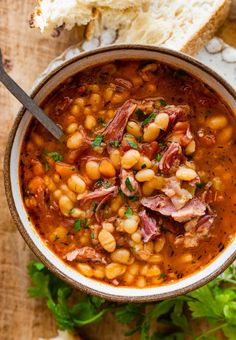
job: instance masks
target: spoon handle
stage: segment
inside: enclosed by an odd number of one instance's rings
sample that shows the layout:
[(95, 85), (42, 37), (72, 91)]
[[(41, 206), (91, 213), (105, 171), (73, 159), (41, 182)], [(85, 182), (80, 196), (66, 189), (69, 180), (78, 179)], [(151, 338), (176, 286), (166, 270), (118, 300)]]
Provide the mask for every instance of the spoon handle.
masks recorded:
[(1, 50), (0, 51), (0, 80), (11, 93), (17, 98), (19, 102), (21, 102), (26, 109), (34, 115), (37, 119), (55, 138), (61, 141), (64, 135), (64, 134), (61, 128), (58, 126), (56, 124), (49, 116), (45, 114), (43, 110), (25, 93), (23, 89), (19, 87), (15, 81), (5, 72), (2, 61), (2, 57)]

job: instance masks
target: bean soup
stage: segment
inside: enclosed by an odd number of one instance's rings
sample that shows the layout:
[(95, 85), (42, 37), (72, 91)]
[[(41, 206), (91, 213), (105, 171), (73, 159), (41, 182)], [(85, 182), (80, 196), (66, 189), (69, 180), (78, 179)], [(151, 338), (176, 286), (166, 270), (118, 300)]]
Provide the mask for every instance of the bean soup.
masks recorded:
[(45, 112), (62, 127), (66, 135), (65, 143), (59, 143), (33, 118), (21, 149), (20, 178), (24, 203), (30, 219), (38, 232), (51, 250), (65, 262), (87, 277), (103, 281), (116, 286), (129, 286), (141, 288), (175, 282), (201, 269), (216, 257), (234, 239), (236, 228), (236, 142), (236, 125), (232, 114), (216, 93), (201, 82), (185, 72), (153, 61), (138, 61), (126, 60), (102, 65), (79, 73), (62, 84), (46, 99), (42, 106)]

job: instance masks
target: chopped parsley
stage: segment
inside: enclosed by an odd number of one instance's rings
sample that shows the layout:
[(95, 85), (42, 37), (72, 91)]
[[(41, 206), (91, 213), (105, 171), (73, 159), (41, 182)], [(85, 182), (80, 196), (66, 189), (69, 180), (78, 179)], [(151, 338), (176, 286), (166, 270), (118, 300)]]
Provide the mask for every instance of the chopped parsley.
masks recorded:
[(142, 141), (142, 136), (141, 136), (137, 138), (137, 140), (140, 144)]
[(74, 227), (75, 231), (79, 231), (83, 228), (86, 228), (84, 229), (88, 228), (88, 219), (86, 218), (84, 219), (77, 219), (74, 223)]
[(161, 99), (160, 100), (160, 105), (164, 107), (168, 105), (167, 104), (165, 100)]
[(130, 180), (128, 176), (125, 181), (125, 184), (127, 188), (130, 192), (134, 191), (134, 189), (133, 188)]
[(75, 231), (80, 231), (81, 229), (81, 221), (82, 220), (78, 219), (74, 222), (74, 227)]
[(202, 182), (198, 183), (196, 183), (196, 187), (200, 189), (204, 188), (206, 185), (206, 183)]
[(144, 169), (147, 167), (146, 164), (142, 164), (141, 168)]
[(48, 172), (49, 170), (49, 165), (46, 161), (45, 166), (45, 171)]
[(63, 156), (61, 155), (57, 152), (53, 151), (54, 152), (47, 152), (46, 155), (53, 159), (55, 162), (61, 161), (63, 160)]
[(127, 218), (131, 218), (133, 215), (133, 211), (131, 207), (128, 207), (125, 213), (125, 215)]
[(98, 179), (95, 184), (96, 187), (101, 187), (103, 183), (103, 179)]
[[(129, 327), (125, 334), (126, 336), (136, 334), (136, 338), (146, 339), (181, 340), (189, 338), (199, 340), (215, 340), (220, 338), (214, 334), (220, 330), (223, 338), (231, 340), (235, 339), (236, 322), (235, 317), (235, 309), (236, 297), (235, 293), (236, 275), (235, 265), (230, 266), (226, 271), (217, 278), (204, 286), (184, 295), (157, 302), (137, 303), (129, 303), (117, 304), (89, 295), (78, 296), (70, 286), (51, 273), (42, 263), (33, 261), (28, 266), (28, 273), (31, 279), (32, 283), (28, 291), (29, 297), (43, 299), (48, 308), (56, 320), (58, 328), (65, 330), (74, 331), (83, 326), (94, 323), (99, 320), (110, 310), (118, 322)], [(158, 321), (162, 327), (160, 333), (155, 330), (152, 326), (154, 322)], [(199, 321), (204, 320), (204, 330), (199, 329)], [(160, 273), (160, 277), (164, 277), (164, 273)], [(135, 251), (137, 247), (131, 247)]]
[(129, 200), (132, 200), (130, 201), (135, 202), (139, 200), (141, 198), (137, 195), (134, 196), (130, 197), (129, 196)]
[(145, 113), (140, 109), (137, 109), (135, 113), (137, 116), (139, 120), (141, 120), (145, 117)]
[(95, 213), (98, 205), (98, 203), (94, 202), (92, 204), (92, 208), (91, 206), (93, 213)]
[(111, 183), (107, 181), (104, 183), (104, 187), (107, 189), (111, 187)]
[(106, 127), (106, 125), (103, 119), (102, 118), (98, 118), (98, 123), (104, 127)]
[(129, 140), (127, 140), (128, 144), (134, 149), (137, 150), (138, 149), (138, 145), (134, 142)]
[(94, 148), (100, 146), (103, 141), (103, 136), (99, 134), (95, 137), (95, 138), (92, 143), (92, 147)]
[(93, 238), (94, 240), (95, 234), (94, 236), (94, 232), (91, 232), (90, 236), (92, 240)]
[(159, 152), (155, 157), (155, 159), (159, 162), (161, 160), (162, 156)]
[(149, 115), (141, 124), (143, 126), (145, 126), (147, 124), (156, 117), (156, 113), (153, 113)]
[(165, 278), (166, 276), (167, 275), (163, 272), (162, 272), (159, 277), (160, 278)]
[(118, 140), (111, 140), (109, 143), (109, 145), (113, 148), (118, 148), (120, 144)]
[(69, 211), (69, 215), (71, 215), (75, 212), (75, 208), (73, 208)]

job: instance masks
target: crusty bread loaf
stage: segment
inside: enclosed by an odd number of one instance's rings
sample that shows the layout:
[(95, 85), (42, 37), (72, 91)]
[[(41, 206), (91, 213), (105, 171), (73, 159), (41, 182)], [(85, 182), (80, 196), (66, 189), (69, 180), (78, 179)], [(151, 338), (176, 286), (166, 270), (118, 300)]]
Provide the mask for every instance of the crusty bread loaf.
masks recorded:
[(67, 29), (71, 29), (75, 24), (80, 25), (87, 25), (86, 32), (86, 39), (96, 38), (99, 39), (104, 31), (116, 38), (111, 43), (134, 43), (164, 46), (190, 54), (195, 54), (214, 34), (218, 28), (224, 21), (229, 11), (231, 0), (225, 0), (136, 0), (104, 0), (100, 1), (86, 0), (40, 0), (39, 4), (34, 13), (34, 26), (39, 28), (43, 31), (51, 30), (62, 25)]

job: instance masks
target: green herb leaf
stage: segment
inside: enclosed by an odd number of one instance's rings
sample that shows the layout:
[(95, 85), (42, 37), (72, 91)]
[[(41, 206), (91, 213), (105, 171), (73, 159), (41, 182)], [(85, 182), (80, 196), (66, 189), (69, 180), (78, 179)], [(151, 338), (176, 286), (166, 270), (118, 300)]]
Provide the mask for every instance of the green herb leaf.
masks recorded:
[(134, 189), (133, 188), (130, 180), (128, 176), (125, 181), (125, 184), (127, 188), (130, 192), (134, 191)]
[(145, 113), (140, 109), (137, 109), (135, 113), (137, 116), (139, 120), (141, 120), (145, 117)]
[[(128, 337), (138, 332), (137, 338), (141, 340), (182, 340), (186, 339), (205, 340), (217, 340), (220, 329), (229, 340), (234, 340), (236, 332), (236, 271), (233, 265), (217, 278), (205, 286), (198, 289), (185, 295), (159, 302), (139, 304), (128, 303), (120, 304), (110, 303), (98, 298), (89, 296), (78, 297), (76, 294), (71, 300), (72, 288), (53, 275), (44, 265), (38, 262), (31, 262), (28, 267), (28, 272), (32, 281), (32, 287), (29, 288), (28, 293), (32, 297), (45, 299), (49, 309), (55, 317), (58, 327), (63, 330), (73, 331), (80, 327), (100, 320), (107, 311), (112, 311), (118, 322), (128, 325), (132, 324), (132, 327), (125, 333)], [(201, 318), (204, 322), (204, 329), (202, 332), (198, 321), (194, 320)], [(151, 333), (155, 321), (158, 323), (158, 332)], [(91, 238), (93, 238), (93, 232), (91, 232)], [(197, 334), (193, 334), (196, 328)], [(193, 329), (190, 325), (194, 325)]]
[(107, 181), (104, 183), (104, 187), (107, 189), (111, 187), (111, 183)]
[(110, 146), (114, 148), (118, 148), (120, 144), (118, 140), (111, 140), (109, 143)]
[(93, 238), (94, 240), (95, 234), (94, 236), (94, 232), (91, 232), (90, 236), (92, 240)]
[(78, 219), (74, 222), (74, 227), (75, 231), (80, 231), (81, 229), (81, 221), (82, 220)]
[(141, 198), (139, 196), (135, 195), (136, 196), (128, 197), (130, 201), (131, 200), (133, 202), (135, 202), (139, 200)]
[(142, 164), (141, 168), (144, 169), (148, 166), (146, 164)]
[(166, 276), (167, 275), (163, 272), (160, 274), (160, 278), (165, 278)]
[(155, 159), (159, 162), (161, 160), (162, 156), (159, 152), (155, 157)]
[(131, 207), (128, 207), (125, 213), (125, 215), (127, 218), (131, 218), (133, 215), (133, 211)]
[(106, 125), (104, 121), (100, 116), (98, 119), (98, 123), (104, 127), (106, 127)]
[(103, 141), (103, 136), (99, 134), (100, 135), (97, 135), (92, 143), (92, 147), (94, 148), (100, 146)]
[(69, 214), (70, 215), (71, 215), (75, 212), (75, 208), (71, 208), (73, 209), (70, 209)]
[(90, 209), (94, 212), (92, 213), (95, 213), (98, 205), (98, 203), (94, 202), (92, 204), (92, 209)]
[(132, 148), (137, 150), (138, 149), (138, 145), (132, 141), (128, 140), (127, 141), (128, 143), (131, 147)]
[(88, 224), (88, 219), (86, 218), (83, 219), (77, 219), (74, 223), (74, 227), (75, 231), (79, 231), (83, 228), (86, 228), (84, 229), (88, 228), (87, 222)]
[(160, 105), (164, 107), (168, 105), (167, 104), (165, 100), (161, 99), (160, 100)]
[(63, 160), (63, 156), (61, 155), (57, 152), (47, 152), (46, 155), (53, 159), (55, 162), (61, 161)]
[(52, 312), (60, 329), (65, 330), (74, 331), (79, 326), (83, 326), (100, 320), (104, 314), (108, 311), (108, 308), (103, 308), (104, 300), (95, 297), (85, 296), (76, 301), (77, 303), (72, 304), (68, 301), (72, 292), (72, 288), (68, 285), (56, 277), (46, 268), (41, 264), (40, 266), (38, 262), (31, 262), (28, 267), (28, 272), (31, 278), (33, 286), (28, 289), (29, 297), (44, 298), (47, 302), (48, 309)]
[(46, 161), (45, 166), (45, 171), (48, 172), (49, 170), (49, 165)]
[(95, 184), (96, 187), (101, 187), (103, 184), (103, 179), (98, 179)]
[(196, 187), (200, 189), (204, 188), (205, 187), (207, 183), (201, 182), (200, 183), (196, 183)]
[(153, 113), (149, 115), (141, 124), (143, 126), (145, 126), (147, 124), (156, 117), (157, 114), (155, 113)]

